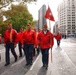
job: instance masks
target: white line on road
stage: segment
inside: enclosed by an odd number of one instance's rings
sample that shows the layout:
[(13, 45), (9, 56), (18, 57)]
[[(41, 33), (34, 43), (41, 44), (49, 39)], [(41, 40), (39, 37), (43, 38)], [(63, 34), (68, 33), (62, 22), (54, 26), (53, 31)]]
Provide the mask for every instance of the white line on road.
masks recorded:
[(26, 59), (24, 57), (17, 62), (12, 65), (12, 67), (18, 64), (19, 64), (24, 60)]
[(34, 62), (30, 69), (31, 71), (33, 69), (40, 55), (39, 53), (39, 55)]

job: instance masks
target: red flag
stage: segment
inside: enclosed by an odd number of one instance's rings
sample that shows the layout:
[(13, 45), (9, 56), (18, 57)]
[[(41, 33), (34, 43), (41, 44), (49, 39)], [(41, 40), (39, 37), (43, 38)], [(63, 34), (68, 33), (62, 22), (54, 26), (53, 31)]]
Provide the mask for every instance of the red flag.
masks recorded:
[(44, 17), (47, 19), (52, 20), (50, 21), (55, 21), (52, 13), (49, 6), (48, 7), (48, 8)]

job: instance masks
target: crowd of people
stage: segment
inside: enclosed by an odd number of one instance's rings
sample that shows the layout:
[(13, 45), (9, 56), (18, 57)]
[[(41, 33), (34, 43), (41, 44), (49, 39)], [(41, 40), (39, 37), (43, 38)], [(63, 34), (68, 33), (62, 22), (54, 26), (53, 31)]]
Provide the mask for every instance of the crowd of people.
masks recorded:
[(8, 24), (8, 28), (5, 32), (4, 35), (4, 39), (5, 53), (5, 57), (6, 61), (5, 66), (8, 66), (10, 63), (10, 56), (9, 52), (11, 48), (11, 53), (12, 53), (15, 59), (15, 62), (17, 62), (18, 57), (15, 51), (15, 48), (18, 43), (19, 53), (19, 57), (22, 57), (23, 56), (22, 49), (23, 51), (25, 56), (26, 62), (26, 66), (34, 64), (33, 63), (33, 58), (35, 55), (37, 50), (37, 56), (41, 51), (42, 57), (43, 68), (44, 67), (48, 67), (49, 60), (48, 55), (49, 57), (49, 50), (51, 47), (51, 50), (54, 44), (54, 37), (55, 37), (57, 41), (57, 45), (59, 46), (60, 45), (60, 41), (62, 37), (61, 36), (59, 32), (56, 34), (55, 35), (51, 33), (48, 29), (47, 24), (44, 24), (43, 29), (43, 30), (38, 29), (38, 32), (35, 27), (33, 30), (32, 27), (30, 24), (27, 24), (27, 29), (25, 30), (22, 28), (20, 28), (20, 32), (18, 33), (14, 28), (13, 30), (12, 24)]

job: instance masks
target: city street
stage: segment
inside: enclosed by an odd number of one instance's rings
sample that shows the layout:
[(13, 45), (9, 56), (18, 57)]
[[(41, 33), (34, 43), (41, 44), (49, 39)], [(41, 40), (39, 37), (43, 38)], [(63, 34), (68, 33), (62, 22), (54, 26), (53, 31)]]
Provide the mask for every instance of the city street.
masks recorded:
[[(18, 60), (15, 64), (13, 56), (12, 56), (10, 52), (11, 59), (9, 60), (11, 60), (10, 65), (6, 67), (4, 66), (5, 62), (5, 51), (3, 45), (0, 45), (0, 54), (1, 58), (0, 65), (0, 75), (76, 75), (76, 39), (74, 38), (66, 38), (68, 39), (63, 39), (62, 38), (60, 47), (57, 47), (56, 43), (56, 39), (55, 42), (55, 44), (52, 50), (52, 63), (51, 60), (51, 49), (49, 52), (49, 66), (47, 70), (46, 69), (42, 67), (41, 57), (42, 57), (40, 52), (39, 56), (35, 57), (34, 56), (34, 61), (32, 65), (33, 66), (25, 66), (26, 60), (25, 62), (25, 57), (23, 56), (22, 58), (18, 58)], [(16, 48), (17, 55), (18, 53), (19, 55), (18, 51), (18, 48)]]

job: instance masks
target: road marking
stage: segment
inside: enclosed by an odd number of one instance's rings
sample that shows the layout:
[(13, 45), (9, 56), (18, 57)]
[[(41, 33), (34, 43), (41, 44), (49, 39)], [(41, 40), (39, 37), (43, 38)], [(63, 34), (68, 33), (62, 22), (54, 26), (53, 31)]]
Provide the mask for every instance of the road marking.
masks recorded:
[(33, 69), (40, 55), (39, 53), (39, 55), (34, 62), (30, 69), (31, 71)]
[(21, 59), (17, 62), (13, 64), (12, 63), (12, 67), (16, 65), (21, 63), (25, 58), (24, 56), (22, 59)]

